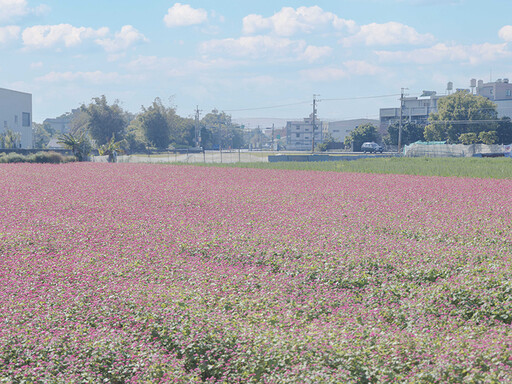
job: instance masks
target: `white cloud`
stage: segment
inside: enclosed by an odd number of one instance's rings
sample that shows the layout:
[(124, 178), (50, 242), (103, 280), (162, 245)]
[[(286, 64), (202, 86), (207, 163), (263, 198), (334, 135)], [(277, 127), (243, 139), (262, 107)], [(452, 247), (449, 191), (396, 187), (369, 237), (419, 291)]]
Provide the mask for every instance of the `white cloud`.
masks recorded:
[(43, 62), (34, 62), (30, 64), (31, 69), (43, 68), (42, 67), (44, 66)]
[(372, 23), (367, 25), (361, 26), (358, 32), (354, 35), (342, 40), (342, 43), (346, 46), (350, 46), (362, 43), (368, 46), (385, 45), (395, 45), (404, 44), (415, 45), (432, 43), (434, 39), (433, 35), (429, 34), (420, 34), (412, 27), (396, 22), (389, 22), (382, 24)]
[(306, 79), (311, 81), (320, 82), (325, 82), (339, 80), (348, 77), (348, 74), (344, 69), (335, 67), (323, 67), (319, 68), (304, 70), (300, 71), (301, 76)]
[(13, 20), (27, 15), (31, 13), (38, 14), (42, 14), (48, 11), (49, 7), (45, 5), (41, 5), (35, 8), (30, 8), (26, 0), (0, 0), (0, 23)]
[(10, 41), (18, 39), (20, 32), (20, 27), (16, 26), (8, 26), (4, 27), (0, 27), (0, 44), (4, 44), (9, 42)]
[(167, 27), (177, 27), (194, 25), (204, 23), (208, 18), (207, 12), (203, 9), (195, 9), (190, 6), (186, 4), (176, 3), (172, 7), (168, 9), (168, 13), (164, 16), (164, 21)]
[(370, 63), (363, 61), (357, 61), (348, 61), (343, 63), (344, 67), (345, 67), (347, 72), (352, 75), (369, 76), (373, 76), (381, 74), (385, 71), (382, 68)]
[(286, 38), (267, 36), (247, 36), (236, 39), (231, 38), (220, 40), (213, 40), (203, 43), (199, 48), (204, 52), (209, 52), (220, 53), (237, 57), (245, 57), (254, 59), (259, 58), (275, 58), (283, 60), (293, 59), (306, 60), (312, 62), (329, 55), (333, 50), (329, 47), (320, 47), (307, 45), (306, 41), (300, 40), (293, 40)]
[(343, 29), (354, 30), (356, 23), (351, 20), (345, 20), (330, 12), (323, 11), (320, 7), (316, 6), (310, 7), (300, 7), (296, 9), (289, 7), (284, 7), (272, 16), (268, 18), (255, 14), (248, 15), (243, 20), (243, 32), (247, 34), (252, 34), (257, 33), (263, 30), (270, 30), (280, 36), (292, 36), (299, 32), (310, 33), (316, 30), (324, 29), (329, 26), (339, 30)]
[(78, 81), (84, 81), (88, 83), (101, 84), (108, 83), (117, 82), (121, 80), (121, 76), (115, 72), (105, 73), (101, 71), (94, 71), (92, 72), (51, 72), (43, 76), (37, 78), (36, 80), (40, 82), (51, 83), (73, 82)]
[(108, 28), (104, 27), (96, 30), (91, 28), (81, 27), (77, 27), (67, 24), (60, 24), (58, 25), (39, 25), (27, 28), (22, 33), (23, 42), (26, 47), (33, 48), (49, 48), (63, 44), (66, 47), (70, 47), (80, 45), (84, 40), (100, 38), (104, 36), (109, 32)]
[(500, 29), (498, 34), (500, 38), (507, 42), (512, 42), (512, 26), (510, 25), (506, 25), (508, 26), (505, 26)]
[(494, 61), (501, 58), (507, 58), (512, 56), (512, 52), (508, 50), (507, 44), (491, 44), (489, 43), (466, 46), (462, 45), (447, 45), (442, 42), (431, 47), (409, 51), (375, 51), (381, 61), (386, 62), (391, 62), (423, 64), (430, 64), (444, 62), (455, 62), (474, 65), (484, 62)]
[(0, 22), (2, 22), (13, 19), (18, 17), (23, 16), (29, 12), (29, 9), (26, 0), (0, 0)]
[(383, 69), (370, 63), (363, 61), (346, 61), (339, 67), (335, 67), (331, 66), (311, 69), (301, 71), (300, 74), (305, 78), (309, 80), (323, 82), (333, 81), (354, 76), (375, 76), (384, 73)]
[(127, 49), (131, 46), (139, 42), (147, 42), (148, 40), (145, 36), (132, 26), (130, 25), (124, 25), (120, 31), (115, 33), (114, 39), (107, 38), (103, 39), (97, 39), (96, 42), (104, 48), (108, 52), (117, 52), (122, 51)]

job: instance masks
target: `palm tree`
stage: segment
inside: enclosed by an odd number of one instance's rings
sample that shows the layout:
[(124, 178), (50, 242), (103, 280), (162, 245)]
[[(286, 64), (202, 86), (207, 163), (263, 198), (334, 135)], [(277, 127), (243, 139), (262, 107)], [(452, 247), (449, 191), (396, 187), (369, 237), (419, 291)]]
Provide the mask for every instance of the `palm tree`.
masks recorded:
[(79, 161), (85, 161), (90, 152), (91, 147), (88, 139), (84, 132), (79, 135), (75, 135), (68, 133), (63, 135), (59, 137), (58, 143), (62, 144), (66, 147), (71, 150), (73, 154), (77, 159)]
[(117, 154), (122, 153), (123, 153), (123, 151), (121, 147), (122, 141), (115, 141), (115, 135), (113, 134), (111, 139), (105, 144), (99, 147), (98, 151), (101, 156), (108, 156), (108, 162), (116, 162), (117, 160)]

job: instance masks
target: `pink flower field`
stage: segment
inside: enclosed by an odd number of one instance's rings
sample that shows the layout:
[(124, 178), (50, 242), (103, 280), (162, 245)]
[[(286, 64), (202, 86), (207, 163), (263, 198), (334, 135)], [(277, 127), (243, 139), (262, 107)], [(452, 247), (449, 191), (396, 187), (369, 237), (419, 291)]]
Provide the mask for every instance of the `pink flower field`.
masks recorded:
[(512, 180), (494, 180), (158, 165), (76, 163), (63, 165), (1, 164), (0, 169), (0, 383), (496, 383), (512, 383)]

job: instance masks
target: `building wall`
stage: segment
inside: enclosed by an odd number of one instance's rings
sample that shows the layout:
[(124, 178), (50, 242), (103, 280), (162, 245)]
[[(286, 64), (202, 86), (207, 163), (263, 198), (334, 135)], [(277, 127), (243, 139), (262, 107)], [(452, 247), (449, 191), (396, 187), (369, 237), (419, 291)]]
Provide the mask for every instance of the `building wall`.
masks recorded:
[[(286, 132), (287, 136), (286, 145), (286, 150), (312, 150), (313, 140), (313, 128), (312, 119), (305, 119), (302, 121), (287, 121)], [(323, 123), (320, 121), (316, 121), (316, 126), (314, 140), (316, 145), (323, 142)]]
[[(437, 112), (438, 108), (438, 100), (444, 96), (431, 95), (427, 97), (410, 97), (404, 98), (404, 104), (402, 110), (403, 122), (407, 121), (422, 125), (427, 125), (429, 114)], [(380, 109), (380, 130), (381, 134), (387, 132), (387, 128), (391, 125), (400, 121), (400, 107), (396, 108), (384, 108)]]
[(11, 90), (0, 88), (0, 132), (4, 132), (8, 129), (21, 134), (21, 148), (32, 148), (33, 144), (32, 129), (32, 95), (30, 94)]
[(364, 124), (372, 124), (376, 127), (379, 127), (379, 120), (367, 119), (354, 119), (350, 120), (346, 120), (342, 121), (330, 122), (326, 125), (328, 129), (324, 131), (324, 134), (328, 133), (336, 141), (340, 142), (344, 142), (346, 136), (357, 127)]
[(505, 117), (505, 116), (512, 117), (512, 85), (507, 78), (503, 80), (499, 79), (498, 81), (489, 83), (484, 83), (480, 82), (477, 88), (477, 94), (486, 98), (494, 102), (497, 106), (498, 118)]

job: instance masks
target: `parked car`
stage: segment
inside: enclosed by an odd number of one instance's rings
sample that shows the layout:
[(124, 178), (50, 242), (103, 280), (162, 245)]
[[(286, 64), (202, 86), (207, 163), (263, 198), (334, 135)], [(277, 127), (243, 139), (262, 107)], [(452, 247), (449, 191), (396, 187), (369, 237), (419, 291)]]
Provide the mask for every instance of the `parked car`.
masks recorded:
[(378, 152), (383, 153), (383, 147), (378, 144), (374, 142), (366, 142), (362, 144), (361, 149), (364, 153), (368, 153), (366, 152), (372, 153), (376, 153)]

